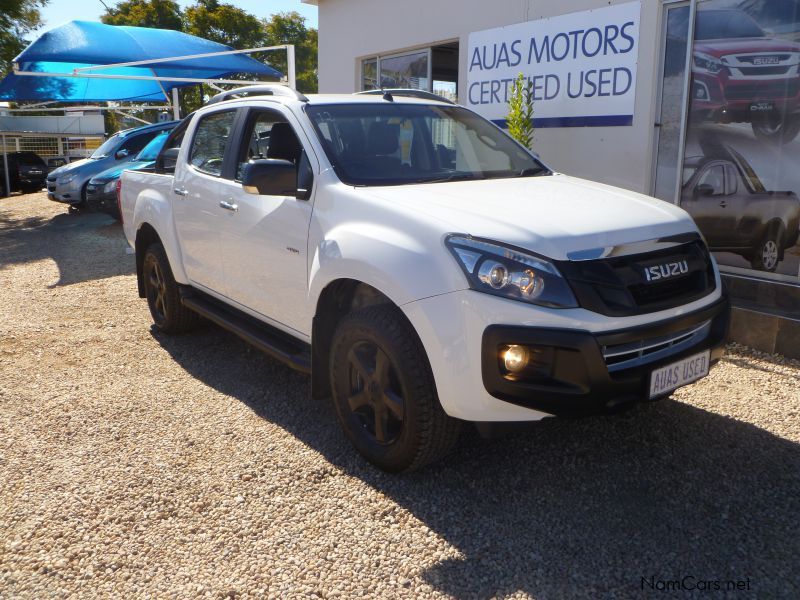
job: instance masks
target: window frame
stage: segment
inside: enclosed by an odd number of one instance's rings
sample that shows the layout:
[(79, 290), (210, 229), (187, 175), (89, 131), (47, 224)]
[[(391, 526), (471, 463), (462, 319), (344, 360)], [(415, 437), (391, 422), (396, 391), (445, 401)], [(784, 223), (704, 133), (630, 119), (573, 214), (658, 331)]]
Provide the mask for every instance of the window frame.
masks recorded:
[(364, 85), (364, 62), (376, 61), (376, 80), (378, 87), (369, 89), (381, 89), (382, 81), (381, 62), (384, 60), (399, 58), (416, 54), (427, 53), (427, 72), (426, 74), (427, 84), (426, 88), (419, 88), (432, 93), (433, 82), (432, 79), (432, 62), (433, 58), (432, 54), (433, 46), (425, 46), (417, 48), (387, 54), (377, 54), (363, 57), (359, 59), (359, 71), (358, 75), (359, 83), (359, 91), (367, 91)]
[(279, 118), (278, 122), (287, 122), (293, 130), (303, 150), (307, 148), (298, 132), (298, 128), (292, 122), (287, 115), (276, 107), (268, 106), (254, 106), (243, 110), (239, 118), (240, 122), (235, 138), (236, 150), (233, 154), (230, 176), (225, 178), (241, 184), (241, 179), (237, 179), (237, 172), (241, 154), (243, 150), (249, 127), (253, 124), (260, 114), (267, 113), (273, 114)]
[[(197, 116), (198, 121), (193, 127), (191, 139), (185, 155), (185, 161), (188, 167), (201, 174), (219, 179), (226, 178), (227, 168), (230, 162), (230, 147), (234, 139), (238, 137), (239, 121), (241, 117), (241, 108), (237, 107), (225, 107), (218, 110), (210, 111), (204, 113)], [(233, 118), (229, 133), (222, 152), (222, 162), (219, 173), (213, 173), (200, 168), (192, 163), (192, 153), (194, 144), (201, 126), (204, 120), (223, 113), (233, 113)]]

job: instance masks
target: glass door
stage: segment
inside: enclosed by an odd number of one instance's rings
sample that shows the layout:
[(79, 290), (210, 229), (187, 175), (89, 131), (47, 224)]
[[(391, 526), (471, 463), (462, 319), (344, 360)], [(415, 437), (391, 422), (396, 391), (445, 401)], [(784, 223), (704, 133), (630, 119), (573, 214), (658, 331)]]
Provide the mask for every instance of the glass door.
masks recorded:
[(656, 151), (653, 184), (653, 195), (667, 201), (676, 202), (678, 197), (679, 175), (679, 165), (685, 130), (687, 96), (687, 51), (690, 46), (692, 27), (690, 2), (684, 1), (664, 5), (663, 25), (661, 46), (662, 54), (661, 82), (656, 126)]

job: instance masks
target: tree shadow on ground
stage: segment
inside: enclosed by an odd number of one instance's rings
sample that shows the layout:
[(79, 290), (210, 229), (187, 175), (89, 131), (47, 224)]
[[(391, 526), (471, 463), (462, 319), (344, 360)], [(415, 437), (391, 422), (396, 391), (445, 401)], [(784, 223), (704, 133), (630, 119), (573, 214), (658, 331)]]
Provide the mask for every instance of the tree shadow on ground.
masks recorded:
[(48, 218), (37, 216), (18, 218), (0, 210), (0, 270), (16, 265), (52, 258), (59, 271), (59, 279), (50, 286), (55, 287), (132, 273), (135, 267), (133, 257), (126, 254), (126, 244), (119, 224), (108, 215), (81, 211), (61, 214)]
[(456, 452), (443, 462), (408, 476), (385, 475), (361, 460), (340, 432), (331, 403), (309, 399), (309, 379), (260, 354), (228, 333), (211, 327), (185, 336), (169, 337), (154, 333), (157, 340), (188, 373), (222, 393), (237, 398), (263, 418), (277, 424), (320, 453), (334, 465), (390, 497), (461, 552), (463, 558), (441, 561), (422, 575), (435, 588), (456, 598), (483, 598), (522, 591), (539, 598), (632, 596), (653, 593), (646, 582), (694, 577), (703, 580), (750, 580), (750, 595), (797, 597), (800, 536), (800, 446), (751, 425), (670, 400), (644, 405), (624, 414), (575, 420), (544, 420), (528, 433), (490, 442), (469, 434)]

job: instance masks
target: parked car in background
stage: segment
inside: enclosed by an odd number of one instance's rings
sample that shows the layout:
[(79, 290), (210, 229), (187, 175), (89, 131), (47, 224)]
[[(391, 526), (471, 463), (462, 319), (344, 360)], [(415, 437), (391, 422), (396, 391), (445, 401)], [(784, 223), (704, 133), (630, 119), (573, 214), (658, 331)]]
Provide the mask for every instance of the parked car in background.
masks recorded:
[(768, 191), (748, 162), (737, 152), (729, 148), (725, 157), (692, 156), (685, 161), (681, 205), (694, 219), (712, 251), (726, 251), (738, 254), (749, 260), (754, 269), (773, 272), (784, 257), (785, 250), (796, 244), (800, 233), (800, 200), (794, 192)]
[(48, 196), (51, 200), (66, 203), (73, 207), (85, 207), (87, 186), (91, 178), (111, 167), (129, 162), (160, 132), (174, 128), (178, 121), (169, 121), (118, 132), (101, 145), (89, 158), (70, 163), (56, 169), (47, 176), (47, 184)]
[(0, 153), (0, 190), (3, 196), (7, 195), (6, 188), (5, 163), (8, 162), (10, 191), (19, 191), (26, 193), (42, 190), (45, 186), (46, 170), (46, 164), (42, 158), (35, 153), (27, 152), (13, 152), (6, 154), (5, 161)]
[(692, 113), (694, 118), (725, 122), (750, 122), (756, 138), (779, 143), (786, 143), (794, 139), (800, 131), (800, 43), (770, 37), (745, 11), (734, 9), (705, 9), (697, 11), (692, 63)]
[[(86, 196), (87, 208), (104, 212), (120, 221), (120, 216), (117, 199), (116, 184), (124, 170), (138, 170), (152, 167), (156, 158), (160, 152), (172, 128), (160, 131), (131, 161), (112, 167), (93, 177), (87, 185)], [(178, 122), (172, 122), (173, 127)]]
[(47, 172), (48, 174), (56, 169), (65, 165), (71, 161), (66, 157), (58, 156), (56, 157), (50, 157), (46, 158)]

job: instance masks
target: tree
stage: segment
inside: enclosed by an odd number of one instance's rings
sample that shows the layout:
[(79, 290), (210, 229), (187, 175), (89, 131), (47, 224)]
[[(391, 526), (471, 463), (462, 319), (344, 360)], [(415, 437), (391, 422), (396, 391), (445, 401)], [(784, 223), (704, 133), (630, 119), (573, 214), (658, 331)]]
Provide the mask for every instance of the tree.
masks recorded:
[[(289, 44), (294, 44), (295, 50), (297, 89), (302, 92), (309, 93), (315, 93), (318, 88), (317, 59), (318, 51), (318, 33), (316, 29), (306, 27), (305, 23), (306, 19), (296, 11), (281, 13), (276, 13), (269, 19), (264, 21), (264, 27), (266, 31), (265, 45), (271, 46)], [(276, 52), (270, 54), (267, 60), (274, 68), (286, 73), (286, 53)]]
[(4, 75), (11, 71), (13, 59), (28, 45), (27, 35), (42, 25), (41, 15), (38, 8), (44, 6), (48, 0), (0, 0), (0, 69)]
[(173, 0), (126, 0), (118, 4), (113, 8), (107, 8), (105, 13), (100, 17), (103, 23), (111, 25), (121, 25), (167, 29), (183, 31), (183, 15), (179, 5)]
[(534, 130), (533, 121), (533, 110), (532, 83), (520, 72), (512, 86), (509, 102), (509, 112), (506, 119), (509, 135), (527, 148), (532, 148)]
[(264, 30), (259, 19), (247, 12), (231, 4), (221, 3), (216, 0), (198, 0), (196, 5), (188, 7), (185, 12), (186, 32), (196, 36), (218, 42), (232, 47), (236, 49), (243, 49), (261, 46), (264, 42)]

